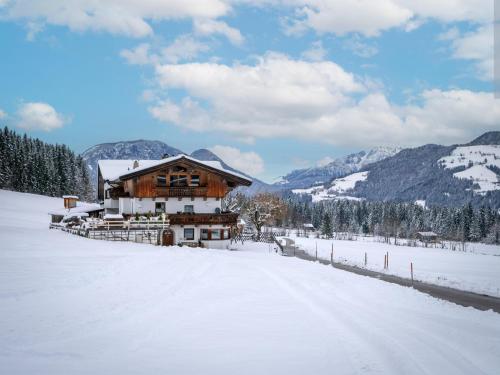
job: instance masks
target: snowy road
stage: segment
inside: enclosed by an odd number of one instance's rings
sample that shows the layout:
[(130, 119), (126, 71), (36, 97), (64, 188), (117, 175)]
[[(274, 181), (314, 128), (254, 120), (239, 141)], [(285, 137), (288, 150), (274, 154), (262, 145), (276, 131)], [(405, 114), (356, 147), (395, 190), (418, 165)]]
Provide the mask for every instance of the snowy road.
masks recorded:
[[(413, 290), (336, 270), (330, 267), (268, 253), (267, 245), (251, 245), (237, 252), (180, 248), (162, 248), (145, 245), (93, 241), (46, 228), (46, 205), (55, 204), (50, 199), (26, 196), (22, 207), (12, 207), (8, 216), (0, 216), (0, 374), (288, 374), (497, 374), (500, 362), (500, 314), (483, 312), (438, 300)], [(12, 194), (0, 191), (0, 204), (5, 207), (18, 205)], [(28, 234), (17, 216), (28, 212), (34, 229)], [(31, 209), (32, 200), (42, 207)]]

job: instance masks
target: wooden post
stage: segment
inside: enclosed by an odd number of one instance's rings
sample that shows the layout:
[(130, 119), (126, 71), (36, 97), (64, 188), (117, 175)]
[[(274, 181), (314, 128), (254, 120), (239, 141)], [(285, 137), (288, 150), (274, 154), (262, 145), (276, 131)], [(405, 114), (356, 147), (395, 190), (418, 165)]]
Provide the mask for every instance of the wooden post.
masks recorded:
[(365, 255), (364, 262), (365, 268), (367, 265), (367, 254), (365, 251)]
[(387, 254), (384, 254), (384, 271), (386, 269), (387, 265)]
[(387, 270), (389, 267), (389, 255), (387, 251), (387, 262), (386, 260)]
[(413, 273), (413, 264), (411, 261), (410, 265), (411, 271), (411, 275), (412, 287), (413, 285), (414, 278)]
[(331, 263), (333, 266), (333, 248), (331, 251)]
[(316, 243), (316, 249), (315, 254), (316, 262), (318, 258), (317, 253), (317, 241)]

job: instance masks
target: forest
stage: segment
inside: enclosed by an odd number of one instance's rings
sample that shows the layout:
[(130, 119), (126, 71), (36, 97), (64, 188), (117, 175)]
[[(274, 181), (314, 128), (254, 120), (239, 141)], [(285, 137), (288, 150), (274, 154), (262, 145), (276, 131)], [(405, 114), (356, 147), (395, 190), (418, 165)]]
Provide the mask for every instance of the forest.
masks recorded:
[(90, 201), (94, 200), (88, 168), (83, 159), (64, 145), (54, 145), (43, 142), (38, 139), (29, 137), (25, 134), (21, 136), (6, 127), (0, 131), (0, 188), (10, 190), (59, 197), (66, 194), (77, 195), (83, 200)]
[(464, 242), (468, 241), (500, 244), (500, 214), (486, 205), (476, 209), (469, 203), (459, 207), (436, 206), (424, 207), (415, 203), (381, 202), (374, 202), (361, 200), (326, 200), (314, 203), (295, 195), (280, 198), (270, 194), (261, 194), (253, 197), (247, 197), (239, 195), (233, 199), (232, 207), (240, 207), (241, 212), (258, 230), (266, 225), (284, 228), (302, 228), (304, 223), (312, 223), (324, 238), (330, 238), (339, 233), (374, 235), (389, 238), (414, 238), (417, 232), (424, 231), (434, 231), (440, 239)]

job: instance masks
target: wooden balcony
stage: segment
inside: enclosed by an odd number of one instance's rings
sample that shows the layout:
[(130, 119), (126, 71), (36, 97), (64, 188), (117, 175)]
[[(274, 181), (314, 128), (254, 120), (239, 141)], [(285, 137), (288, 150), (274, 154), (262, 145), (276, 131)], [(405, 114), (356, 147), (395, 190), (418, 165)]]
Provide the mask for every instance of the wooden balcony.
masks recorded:
[(156, 196), (159, 197), (202, 197), (206, 196), (207, 192), (207, 187), (156, 187)]
[(181, 213), (177, 214), (168, 214), (168, 218), (171, 225), (221, 225), (232, 226), (237, 224), (238, 214), (236, 213), (223, 213), (219, 214), (205, 213), (196, 214), (196, 213), (191, 214), (187, 213)]

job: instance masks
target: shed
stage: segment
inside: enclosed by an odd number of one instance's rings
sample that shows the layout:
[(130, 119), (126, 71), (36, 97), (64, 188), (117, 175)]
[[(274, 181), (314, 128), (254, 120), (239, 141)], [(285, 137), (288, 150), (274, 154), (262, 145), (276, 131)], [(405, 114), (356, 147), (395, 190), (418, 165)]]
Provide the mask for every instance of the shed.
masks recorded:
[(438, 240), (438, 236), (436, 233), (431, 231), (426, 231), (428, 232), (417, 232), (416, 234), (416, 238), (421, 241), (426, 242), (437, 242)]

